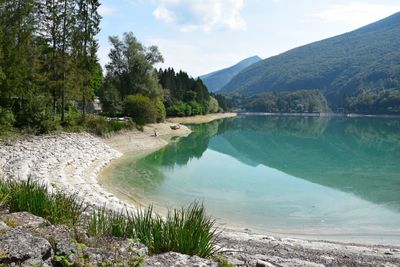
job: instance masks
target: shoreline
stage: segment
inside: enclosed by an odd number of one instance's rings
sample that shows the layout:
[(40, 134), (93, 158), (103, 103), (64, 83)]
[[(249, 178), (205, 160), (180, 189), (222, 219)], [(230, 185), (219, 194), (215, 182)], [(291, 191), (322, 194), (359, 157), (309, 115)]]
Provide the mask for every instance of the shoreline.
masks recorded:
[(236, 117), (239, 114), (232, 112), (228, 112), (230, 113), (215, 113), (204, 115), (199, 115), (187, 117), (175, 117), (167, 118), (166, 122), (167, 121), (172, 123), (189, 124), (198, 124), (207, 123), (212, 121), (221, 119), (228, 118)]
[[(177, 130), (172, 130), (171, 126), (176, 124), (176, 121), (146, 125), (143, 132), (137, 130), (129, 131), (106, 138), (98, 138), (86, 133), (64, 133), (55, 135), (23, 138), (7, 142), (0, 142), (0, 177), (18, 180), (25, 180), (29, 177), (34, 181), (45, 183), (52, 189), (62, 191), (68, 194), (77, 194), (78, 198), (92, 206), (102, 207), (106, 205), (109, 209), (118, 210), (125, 209), (135, 211), (139, 206), (125, 200), (102, 185), (100, 177), (115, 163), (125, 156), (134, 154), (139, 157), (168, 145), (172, 138), (185, 136), (191, 133), (190, 129), (183, 125)], [(323, 266), (319, 264), (330, 264), (343, 265), (356, 262), (373, 263), (383, 267), (385, 262), (400, 263), (400, 246), (380, 245), (354, 244), (350, 239), (346, 242), (311, 240), (302, 237), (290, 238), (286, 235), (281, 234), (277, 235), (257, 232), (250, 232), (234, 227), (223, 226), (223, 231), (218, 242), (221, 251), (230, 261), (239, 265), (244, 263), (248, 266), (255, 266), (256, 262), (262, 261), (277, 265), (269, 266)], [(156, 128), (158, 136), (153, 136)], [(213, 116), (213, 120), (222, 118)]]

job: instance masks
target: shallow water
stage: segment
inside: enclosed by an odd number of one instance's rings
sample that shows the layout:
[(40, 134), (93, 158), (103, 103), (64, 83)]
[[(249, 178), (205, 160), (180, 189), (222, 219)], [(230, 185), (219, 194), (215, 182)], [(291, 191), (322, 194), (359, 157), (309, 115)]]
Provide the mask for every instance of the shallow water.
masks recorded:
[(107, 182), (119, 191), (138, 199), (143, 199), (158, 206), (169, 207), (185, 206), (194, 200), (203, 201), (209, 213), (218, 218), (220, 223), (254, 229), (258, 231), (296, 235), (305, 235), (357, 241), (372, 240), (376, 243), (400, 244), (400, 120), (376, 118), (326, 118), (262, 116), (241, 116), (192, 127), (193, 133), (188, 137), (179, 139), (167, 147), (138, 160), (128, 157), (114, 167)]

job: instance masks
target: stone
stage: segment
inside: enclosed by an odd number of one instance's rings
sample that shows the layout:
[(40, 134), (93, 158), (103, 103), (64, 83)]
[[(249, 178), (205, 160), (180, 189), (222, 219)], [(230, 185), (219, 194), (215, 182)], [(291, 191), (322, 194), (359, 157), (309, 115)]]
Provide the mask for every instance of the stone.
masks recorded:
[(175, 267), (217, 267), (219, 264), (213, 261), (201, 258), (197, 256), (191, 256), (178, 253), (174, 252), (170, 252), (162, 254), (156, 255), (146, 258), (144, 262), (144, 267), (149, 267), (158, 266), (162, 267), (166, 266)]
[(1, 218), (7, 225), (12, 227), (15, 228), (28, 228), (32, 229), (37, 228), (50, 226), (51, 225), (48, 221), (43, 218), (33, 215), (27, 212), (19, 212), (15, 213), (7, 214), (1, 216)]
[(10, 230), (10, 228), (5, 222), (1, 221), (0, 222), (0, 232), (4, 232)]
[(276, 267), (276, 265), (270, 263), (265, 261), (259, 260), (257, 260), (256, 265), (256, 267)]
[(23, 264), (29, 261), (37, 261), (44, 264), (47, 260), (51, 260), (53, 253), (52, 248), (50, 244), (46, 239), (38, 237), (32, 236), (31, 234), (22, 232), (21, 230), (13, 229), (3, 234), (5, 235), (0, 235), (0, 263), (9, 264), (15, 262), (19, 264)]

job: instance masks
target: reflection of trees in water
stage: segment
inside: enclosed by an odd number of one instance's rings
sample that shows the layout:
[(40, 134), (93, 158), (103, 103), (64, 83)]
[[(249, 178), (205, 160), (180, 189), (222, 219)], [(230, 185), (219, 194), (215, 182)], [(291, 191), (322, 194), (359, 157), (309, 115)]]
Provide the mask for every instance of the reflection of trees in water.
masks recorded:
[[(234, 126), (241, 131), (229, 132), (213, 140), (211, 147), (215, 150), (235, 157), (243, 163), (252, 162), (251, 166), (261, 164), (309, 181), (333, 188), (353, 193), (363, 198), (376, 203), (391, 203), (396, 209), (400, 210), (400, 151), (400, 127), (399, 120), (362, 118), (332, 118), (328, 120), (324, 118), (308, 118), (246, 117), (239, 120), (240, 124)], [(222, 142), (230, 145), (219, 146)]]
[(192, 158), (200, 158), (207, 148), (226, 154), (250, 166), (264, 165), (303, 179), (326, 186), (355, 194), (367, 200), (377, 203), (391, 203), (396, 209), (400, 210), (400, 136), (400, 120), (387, 119), (353, 118), (293, 117), (258, 116), (242, 116), (237, 118), (221, 120), (206, 124), (194, 126), (192, 134), (139, 161), (137, 166), (153, 173), (152, 184), (161, 182), (164, 178), (160, 167), (172, 168), (176, 166), (185, 166)]
[(208, 147), (209, 141), (210, 138), (218, 133), (218, 127), (221, 121), (215, 121), (210, 123), (193, 126), (193, 131), (188, 137), (184, 138), (178, 139), (178, 141), (171, 144), (163, 149), (144, 158), (139, 162), (146, 162), (146, 164), (160, 166), (168, 166), (172, 167), (176, 165), (182, 166), (187, 164), (192, 158), (200, 158)]
[(354, 118), (351, 123), (347, 124), (344, 130), (347, 133), (352, 134), (358, 137), (365, 142), (369, 143), (373, 142), (374, 143), (387, 142), (400, 143), (400, 133), (399, 135), (400, 127), (400, 120), (396, 119), (374, 118)]
[(219, 128), (224, 127), (230, 130), (234, 130), (276, 133), (282, 135), (290, 135), (302, 137), (318, 137), (324, 132), (330, 118), (326, 117), (304, 117), (282, 116), (241, 116), (236, 119), (228, 121), (223, 121)]

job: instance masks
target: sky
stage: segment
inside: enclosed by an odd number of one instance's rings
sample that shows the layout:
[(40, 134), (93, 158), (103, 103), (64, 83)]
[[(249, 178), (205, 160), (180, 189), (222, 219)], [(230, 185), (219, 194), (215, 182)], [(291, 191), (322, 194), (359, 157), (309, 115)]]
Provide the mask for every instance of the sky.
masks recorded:
[(265, 58), (279, 54), (293, 48), (350, 31), (378, 20), (400, 11), (400, 0), (395, 0), (212, 0), (101, 0), (100, 13), (103, 17), (101, 24), (101, 30), (98, 36), (100, 46), (98, 54), (100, 61), (103, 66), (108, 62), (108, 54), (110, 47), (108, 36), (122, 36), (124, 32), (133, 32), (139, 41), (147, 46), (156, 45), (162, 54), (165, 62), (156, 67), (172, 67), (176, 70), (184, 70), (194, 77), (230, 66), (248, 57), (256, 55)]

